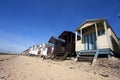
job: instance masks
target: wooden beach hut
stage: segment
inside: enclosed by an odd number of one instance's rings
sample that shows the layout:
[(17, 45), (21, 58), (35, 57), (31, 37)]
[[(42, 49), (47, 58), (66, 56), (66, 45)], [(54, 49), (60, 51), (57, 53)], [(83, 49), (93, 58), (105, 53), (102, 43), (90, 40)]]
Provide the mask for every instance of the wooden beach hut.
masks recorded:
[(53, 37), (52, 36), (48, 42), (54, 44), (54, 51), (53, 55), (55, 59), (59, 59), (63, 60), (67, 58), (68, 57), (75, 56), (75, 34), (73, 32), (69, 31), (64, 31), (64, 32), (60, 34), (58, 38)]
[(29, 55), (30, 48), (27, 49), (21, 53), (23, 54), (21, 55), (25, 56)]
[(54, 46), (52, 44), (46, 43), (45, 43), (38, 45), (34, 45), (30, 47), (22, 53), (23, 55), (28, 56), (39, 56), (44, 58), (48, 58), (51, 57), (52, 52), (53, 54)]
[[(77, 55), (76, 60), (84, 58), (88, 58), (88, 56), (93, 56), (92, 58), (93, 62), (96, 61), (96, 60), (100, 54), (107, 55), (109, 59), (112, 55), (114, 55), (119, 56), (120, 52), (120, 47), (118, 38), (112, 28), (109, 24), (106, 19), (97, 19), (95, 20), (88, 20), (86, 21), (75, 30), (76, 35), (75, 44), (75, 50)], [(81, 39), (78, 39), (77, 36), (80, 35)], [(85, 57), (82, 57), (83, 56)]]
[(50, 58), (52, 54), (54, 49), (53, 45), (46, 43), (41, 44), (41, 47), (39, 49), (39, 55), (45, 59), (46, 58)]
[(30, 47), (22, 53), (24, 56), (37, 55), (38, 55), (38, 51), (39, 45), (34, 45)]
[(36, 55), (37, 57), (40, 45), (34, 45), (30, 47), (30, 49), (29, 54), (32, 55)]

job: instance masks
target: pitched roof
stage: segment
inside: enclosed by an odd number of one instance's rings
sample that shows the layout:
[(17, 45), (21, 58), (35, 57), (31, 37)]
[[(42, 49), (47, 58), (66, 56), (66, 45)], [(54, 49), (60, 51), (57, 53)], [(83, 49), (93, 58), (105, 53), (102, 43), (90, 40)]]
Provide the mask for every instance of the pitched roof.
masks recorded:
[(74, 33), (70, 31), (66, 31), (62, 32), (59, 36), (59, 38), (61, 38), (66, 35), (73, 34), (75, 37), (75, 33)]
[(65, 42), (65, 41), (59, 38), (56, 38), (52, 36), (49, 40), (48, 42), (51, 43), (55, 44), (57, 42), (55, 41)]
[(115, 35), (118, 40), (118, 38), (116, 34), (110, 25), (108, 24), (107, 19), (101, 18), (103, 19), (91, 19), (87, 20), (74, 31), (76, 31), (80, 29), (80, 28), (85, 26), (85, 27), (93, 25), (93, 24), (101, 22), (106, 21), (108, 26), (110, 27), (112, 31)]
[(105, 19), (89, 19), (91, 20), (87, 20), (74, 31), (76, 31), (80, 29), (82, 27), (90, 26), (96, 23), (104, 21), (108, 21)]

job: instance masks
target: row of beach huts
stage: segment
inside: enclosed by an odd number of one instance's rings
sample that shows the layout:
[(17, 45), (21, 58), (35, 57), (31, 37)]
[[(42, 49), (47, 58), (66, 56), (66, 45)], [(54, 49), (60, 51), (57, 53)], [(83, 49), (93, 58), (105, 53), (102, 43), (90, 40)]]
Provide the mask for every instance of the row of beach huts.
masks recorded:
[(107, 57), (108, 59), (112, 57), (110, 56), (115, 56), (119, 57), (120, 55), (120, 38), (117, 37), (117, 36), (110, 25), (107, 21), (106, 19), (96, 19), (92, 20), (88, 20), (86, 21), (76, 29), (75, 28), (75, 32), (67, 31), (63, 31), (57, 38), (52, 36), (48, 41), (47, 43), (42, 44), (38, 45), (34, 45), (30, 47), (26, 50), (23, 53), (23, 55), (29, 56), (34, 55), (42, 57), (46, 59), (46, 58), (53, 59), (63, 60), (67, 59), (71, 59), (71, 57), (74, 57), (76, 62), (77, 61), (79, 60), (90, 61), (95, 62), (98, 57), (101, 56)]

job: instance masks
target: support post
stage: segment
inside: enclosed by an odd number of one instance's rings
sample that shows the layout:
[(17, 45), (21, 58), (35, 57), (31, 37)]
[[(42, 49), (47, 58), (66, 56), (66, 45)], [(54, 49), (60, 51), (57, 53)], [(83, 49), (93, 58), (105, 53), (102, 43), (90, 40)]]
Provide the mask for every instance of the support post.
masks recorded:
[(82, 28), (80, 31), (81, 36), (82, 38)]
[(105, 21), (103, 23), (104, 25), (105, 35), (107, 35), (107, 25)]
[(98, 33), (97, 24), (95, 22), (95, 26), (96, 36), (96, 43), (97, 49), (99, 49), (98, 44), (99, 46), (98, 37)]
[(108, 54), (107, 57), (108, 55), (108, 60), (112, 59), (111, 58), (111, 55)]
[(108, 42), (109, 49), (111, 47), (109, 38), (108, 37), (107, 28), (107, 24), (105, 20), (103, 23), (104, 24), (105, 34), (107, 38)]
[(98, 38), (98, 34), (97, 25), (95, 22), (95, 28), (96, 34), (96, 38)]
[(77, 62), (80, 56), (77, 54), (76, 59), (75, 57), (74, 61)]
[(99, 53), (99, 50), (97, 50), (92, 63), (94, 63), (98, 57)]
[(75, 52), (76, 54), (76, 50), (77, 42), (77, 30), (75, 33)]
[(75, 42), (77, 42), (77, 30), (75, 33)]
[(82, 40), (83, 34), (82, 29), (80, 29), (81, 40), (81, 44), (82, 42), (83, 38)]
[(95, 26), (96, 36), (96, 42), (97, 50), (93, 60), (92, 64), (95, 62), (98, 57), (99, 53), (98, 40), (98, 35), (97, 24), (95, 22)]

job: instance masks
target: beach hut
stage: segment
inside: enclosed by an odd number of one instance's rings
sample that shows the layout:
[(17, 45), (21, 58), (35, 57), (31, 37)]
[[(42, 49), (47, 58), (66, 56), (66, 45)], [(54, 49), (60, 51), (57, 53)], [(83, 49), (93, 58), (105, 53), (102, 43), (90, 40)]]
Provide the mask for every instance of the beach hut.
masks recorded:
[(25, 56), (29, 55), (30, 48), (27, 49), (21, 53), (23, 54), (21, 55)]
[[(87, 56), (93, 56), (92, 58), (93, 62), (96, 61), (96, 60), (100, 54), (107, 55), (109, 59), (112, 56), (110, 55), (114, 55), (118, 56), (120, 53), (120, 47), (118, 38), (112, 28), (109, 24), (106, 19), (96, 19), (94, 20), (88, 20), (86, 21), (75, 30), (76, 35), (75, 44), (75, 50), (77, 55), (76, 60), (77, 61), (78, 59), (82, 59), (83, 57), (81, 56), (84, 56), (85, 59), (85, 57), (88, 58)], [(77, 36), (79, 36), (80, 34), (81, 39), (78, 39)]]
[(39, 45), (34, 45), (30, 47), (22, 53), (24, 56), (37, 55), (38, 55), (38, 51)]
[(53, 54), (54, 46), (52, 44), (48, 43), (44, 43), (39, 45), (34, 45), (30, 47), (22, 53), (23, 55), (28, 56), (39, 56), (45, 58), (51, 57), (52, 52)]
[(41, 44), (41, 47), (39, 49), (40, 53), (39, 53), (41, 57), (46, 58), (50, 58), (53, 52), (54, 48), (52, 44), (46, 43)]
[(40, 45), (34, 45), (32, 46), (31, 46), (29, 51), (29, 55), (38, 55), (38, 52)]
[(63, 60), (67, 58), (68, 57), (75, 56), (75, 34), (73, 32), (69, 31), (65, 31), (61, 33), (58, 37), (58, 38), (53, 37), (52, 36), (48, 42), (54, 44), (54, 53), (53, 54), (54, 58)]

